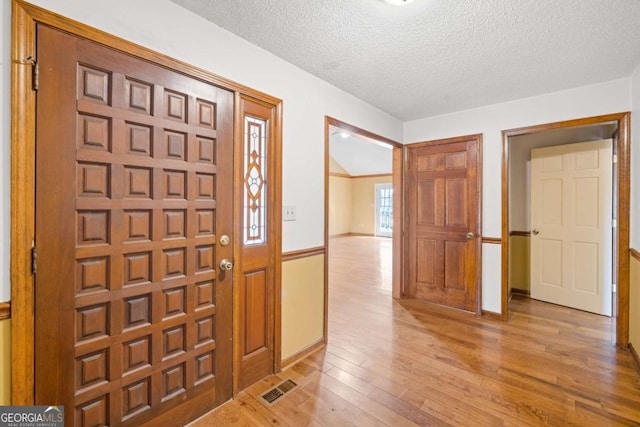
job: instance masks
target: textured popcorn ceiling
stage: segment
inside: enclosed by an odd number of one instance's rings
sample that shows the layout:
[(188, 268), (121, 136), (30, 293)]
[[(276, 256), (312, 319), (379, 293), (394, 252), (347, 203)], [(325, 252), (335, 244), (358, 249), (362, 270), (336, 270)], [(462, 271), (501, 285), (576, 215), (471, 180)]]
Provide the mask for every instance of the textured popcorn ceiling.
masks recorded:
[(171, 0), (203, 17), (402, 120), (410, 120), (628, 76), (640, 59), (640, 0), (417, 0), (409, 5), (398, 7), (376, 0)]

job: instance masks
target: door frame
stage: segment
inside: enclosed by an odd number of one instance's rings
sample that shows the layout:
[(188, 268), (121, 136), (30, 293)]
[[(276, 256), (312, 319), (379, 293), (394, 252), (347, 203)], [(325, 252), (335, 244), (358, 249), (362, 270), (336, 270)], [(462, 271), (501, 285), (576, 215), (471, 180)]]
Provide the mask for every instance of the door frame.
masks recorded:
[(324, 249), (325, 253), (324, 262), (324, 313), (323, 342), (327, 344), (328, 332), (328, 305), (329, 267), (329, 192), (330, 126), (335, 127), (360, 136), (367, 140), (382, 142), (393, 146), (392, 153), (392, 181), (394, 193), (393, 202), (394, 216), (393, 220), (392, 249), (392, 298), (400, 298), (401, 294), (403, 277), (402, 271), (404, 239), (404, 225), (402, 220), (404, 207), (403, 186), (403, 144), (339, 120), (329, 116), (325, 116), (325, 147), (324, 196)]
[[(276, 241), (276, 252), (274, 258), (274, 290), (276, 297), (274, 323), (275, 340), (274, 372), (280, 371), (281, 321), (280, 297), (281, 281), (281, 238), (282, 228), (280, 219), (282, 184), (281, 176), (282, 162), (282, 100), (221, 77), (213, 73), (154, 51), (118, 37), (20, 0), (12, 0), (11, 53), (12, 70), (11, 87), (11, 213), (10, 236), (11, 257), (10, 264), (11, 300), (11, 399), (12, 405), (33, 405), (35, 380), (34, 351), (34, 276), (32, 272), (32, 251), (35, 235), (35, 151), (36, 97), (33, 88), (32, 58), (36, 58), (36, 24), (44, 24), (202, 81), (240, 95), (252, 98), (274, 107), (275, 117), (273, 122), (275, 139), (271, 143), (276, 145), (272, 162), (276, 172), (271, 182), (277, 195), (273, 203), (272, 231)], [(233, 360), (233, 396), (237, 395), (238, 362)], [(242, 233), (235, 229), (234, 246), (238, 247)], [(241, 165), (242, 158), (235, 158), (234, 171)], [(234, 307), (233, 317), (235, 325), (240, 315)], [(234, 135), (234, 146), (240, 140)], [(234, 123), (238, 120), (234, 107)], [(238, 282), (234, 281), (234, 295)], [(234, 189), (234, 199), (238, 194)]]
[[(476, 163), (477, 185), (477, 227), (475, 240), (476, 242), (476, 309), (475, 313), (478, 317), (484, 314), (482, 310), (482, 245), (485, 239), (482, 233), (482, 225), (483, 197), (482, 193), (483, 187), (483, 134), (473, 134), (462, 136), (407, 144), (404, 146), (405, 152), (405, 158), (409, 158), (408, 150), (431, 146), (443, 145), (475, 140), (478, 148)], [(405, 268), (403, 274), (403, 284), (407, 283), (409, 270)], [(411, 165), (405, 164), (404, 174), (406, 174), (409, 166)], [(405, 253), (408, 252), (408, 248), (404, 246)], [(407, 238), (405, 244), (409, 243)], [(407, 181), (406, 176), (403, 180)]]
[(618, 184), (618, 193), (614, 197), (614, 201), (617, 205), (618, 213), (617, 223), (618, 239), (614, 244), (618, 249), (618, 261), (615, 269), (618, 279), (616, 296), (618, 309), (615, 317), (616, 323), (615, 342), (618, 347), (625, 348), (629, 345), (629, 238), (630, 216), (630, 160), (631, 148), (630, 125), (630, 112), (617, 113), (516, 128), (502, 131), (502, 227), (501, 248), (502, 252), (501, 307), (502, 320), (509, 321), (508, 303), (509, 223), (509, 137), (538, 133), (549, 130), (583, 126), (616, 123), (618, 127), (618, 137), (613, 148), (618, 157), (617, 172), (613, 178)]

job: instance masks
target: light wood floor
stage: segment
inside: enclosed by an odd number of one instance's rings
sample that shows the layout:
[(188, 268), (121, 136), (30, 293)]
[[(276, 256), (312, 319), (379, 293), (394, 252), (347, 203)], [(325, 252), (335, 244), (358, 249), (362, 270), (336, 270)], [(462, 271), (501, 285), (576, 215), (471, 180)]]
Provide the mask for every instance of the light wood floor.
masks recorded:
[[(319, 426), (498, 425), (556, 425), (599, 426), (640, 424), (640, 376), (628, 351), (615, 349), (611, 341), (612, 321), (608, 318), (519, 297), (511, 301), (512, 318), (506, 323), (448, 310), (420, 308), (416, 303), (394, 301), (391, 297), (390, 240), (381, 238), (348, 237), (332, 239), (330, 243), (329, 342), (326, 347), (275, 376), (270, 377), (249, 388), (232, 401), (196, 422), (193, 426)], [(299, 385), (269, 408), (258, 401), (260, 394), (288, 377)]]

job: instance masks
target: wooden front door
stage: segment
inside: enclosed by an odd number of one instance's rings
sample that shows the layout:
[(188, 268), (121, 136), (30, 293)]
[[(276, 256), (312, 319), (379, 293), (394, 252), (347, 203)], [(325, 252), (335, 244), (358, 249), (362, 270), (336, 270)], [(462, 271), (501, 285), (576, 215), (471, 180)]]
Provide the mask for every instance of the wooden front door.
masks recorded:
[(39, 90), (37, 94), (36, 187), (36, 245), (38, 257), (35, 291), (35, 401), (42, 405), (64, 405), (67, 426), (99, 426), (180, 425), (232, 398), (232, 275), (217, 268), (223, 258), (233, 259), (233, 244), (222, 245), (219, 238), (226, 233), (233, 243), (232, 227), (233, 129), (233, 94), (186, 76), (44, 26), (38, 26)]
[(612, 276), (612, 140), (604, 140), (553, 146), (531, 150), (531, 298), (610, 316), (612, 312), (612, 296), (611, 292)]
[(480, 159), (479, 154), (481, 136), (471, 136), (407, 146), (408, 162), (406, 173), (406, 218), (407, 266), (404, 297), (421, 299), (438, 304), (474, 312), (479, 310), (477, 286), (479, 253), (481, 248), (479, 218), (480, 197), (479, 182)]

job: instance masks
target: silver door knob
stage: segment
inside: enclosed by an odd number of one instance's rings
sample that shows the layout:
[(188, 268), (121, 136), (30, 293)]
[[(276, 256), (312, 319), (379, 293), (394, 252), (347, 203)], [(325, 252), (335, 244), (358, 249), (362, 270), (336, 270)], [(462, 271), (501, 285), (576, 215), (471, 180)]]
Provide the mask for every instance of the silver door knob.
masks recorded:
[(474, 238), (475, 236), (476, 235), (472, 232), (468, 232), (466, 235), (467, 239), (469, 239), (469, 240)]
[(532, 232), (534, 235), (538, 235), (539, 234), (539, 230), (537, 229), (533, 229)]
[(233, 263), (227, 259), (223, 259), (222, 261), (221, 259), (219, 266), (222, 271), (227, 271), (232, 269), (233, 267)]

